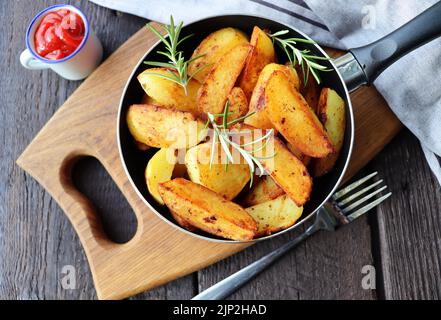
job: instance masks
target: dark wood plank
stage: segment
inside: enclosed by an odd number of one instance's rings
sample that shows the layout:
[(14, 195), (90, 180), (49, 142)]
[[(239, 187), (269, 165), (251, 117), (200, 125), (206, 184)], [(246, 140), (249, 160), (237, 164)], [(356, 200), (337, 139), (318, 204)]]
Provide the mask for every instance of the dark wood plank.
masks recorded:
[(408, 131), (404, 129), (379, 155), (371, 164), (371, 167), (379, 171), (393, 193), (392, 197), (378, 208), (377, 222), (375, 228), (380, 268), (384, 288), (380, 295), (387, 299), (441, 299), (441, 260), (440, 256), (441, 248), (441, 189), (426, 162), (419, 143), (415, 137)]
[[(25, 48), (23, 40), (25, 29), (33, 14), (49, 5), (59, 3), (56, 1), (0, 1), (0, 21), (10, 21), (3, 26), (3, 35), (0, 39), (0, 65), (7, 66), (0, 74), (0, 96), (2, 104), (0, 123), (0, 133), (2, 144), (0, 178), (2, 182), (0, 188), (0, 298), (7, 299), (94, 299), (96, 295), (88, 265), (81, 245), (68, 220), (52, 198), (31, 178), (15, 165), (15, 161), (18, 156), (55, 111), (78, 86), (80, 82), (65, 81), (51, 71), (28, 71), (21, 67), (18, 58), (19, 53)], [(107, 174), (96, 161), (86, 160), (77, 165), (76, 171), (78, 186), (93, 200), (101, 212), (111, 237), (119, 242), (129, 239), (135, 228), (135, 223), (131, 210)], [(103, 43), (106, 55), (112, 52), (147, 22), (142, 19), (99, 7), (87, 1), (67, 1), (81, 7), (90, 19), (93, 29)], [(192, 275), (133, 298), (137, 299), (186, 299), (194, 294), (194, 277)], [(64, 265), (74, 265), (76, 272), (77, 290), (64, 290), (61, 285), (61, 271)]]
[[(440, 217), (441, 191), (426, 164), (418, 143), (413, 136), (404, 132), (371, 163), (370, 168), (378, 169), (394, 193), (393, 198), (379, 208), (377, 218), (371, 219), (363, 218), (350, 227), (335, 233), (321, 233), (303, 244), (231, 298), (288, 299), (348, 298), (373, 299), (377, 294), (361, 289), (361, 266), (372, 263), (369, 220), (373, 220), (373, 233), (378, 239), (374, 244), (377, 271), (381, 277), (378, 297), (406, 299), (411, 298), (441, 298), (440, 273)], [(27, 24), (33, 13), (57, 1), (0, 1), (0, 20), (12, 22), (3, 25), (3, 35), (0, 39), (0, 64), (9, 66), (0, 72), (0, 96), (2, 103), (0, 134), (2, 138), (0, 202), (0, 299), (90, 299), (96, 297), (84, 252), (69, 222), (53, 200), (38, 184), (14, 164), (16, 158), (62, 102), (74, 91), (80, 83), (65, 81), (50, 71), (28, 71), (19, 66), (18, 55), (24, 47), (23, 36)], [(80, 188), (96, 203), (108, 225), (108, 232), (117, 241), (127, 240), (134, 229), (134, 222), (126, 203), (101, 167), (93, 160), (86, 160), (77, 166), (77, 181)], [(198, 290), (202, 290), (275, 248), (290, 237), (286, 236), (275, 240), (261, 243), (237, 255), (199, 272), (197, 276), (189, 276), (135, 297), (139, 299), (189, 298)], [(69, 1), (82, 7), (90, 18), (93, 28), (105, 46), (106, 54), (110, 53), (146, 22), (142, 19), (97, 7), (87, 1)], [(76, 269), (78, 290), (63, 290), (60, 284), (61, 269), (65, 265), (73, 265)], [(193, 286), (199, 280), (199, 288)]]
[[(361, 270), (364, 265), (372, 265), (370, 229), (365, 216), (352, 225), (333, 233), (325, 232), (318, 233), (302, 244), (237, 292), (230, 297), (233, 299), (376, 299), (376, 294), (374, 290), (364, 290), (361, 285), (362, 275)], [(205, 289), (251, 263), (264, 254), (274, 250), (299, 232), (289, 235), (283, 236), (258, 244), (219, 263), (198, 272), (199, 291)]]

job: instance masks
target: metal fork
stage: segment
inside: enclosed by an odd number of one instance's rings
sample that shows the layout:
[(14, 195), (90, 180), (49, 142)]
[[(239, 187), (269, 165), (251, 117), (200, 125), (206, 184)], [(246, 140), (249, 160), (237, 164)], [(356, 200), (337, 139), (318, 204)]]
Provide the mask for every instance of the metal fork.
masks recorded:
[[(235, 273), (195, 296), (192, 300), (219, 300), (224, 299), (233, 293), (249, 281), (298, 244), (319, 230), (333, 231), (337, 228), (353, 221), (391, 196), (390, 192), (374, 200), (367, 203), (366, 202), (387, 188), (385, 185), (376, 189), (384, 180), (379, 180), (351, 194), (350, 193), (361, 186), (366, 182), (376, 176), (379, 173), (375, 172), (342, 189), (335, 193), (327, 203), (317, 211), (314, 222), (309, 228), (301, 234), (274, 251), (264, 256), (246, 267)], [(366, 195), (368, 191), (376, 190)]]

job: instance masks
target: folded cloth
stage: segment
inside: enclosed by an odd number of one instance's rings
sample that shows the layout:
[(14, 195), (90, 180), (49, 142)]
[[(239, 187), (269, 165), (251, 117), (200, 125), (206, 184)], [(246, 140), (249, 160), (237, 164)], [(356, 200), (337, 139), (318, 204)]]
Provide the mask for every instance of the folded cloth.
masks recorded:
[[(90, 0), (96, 3), (116, 10), (126, 12), (152, 20), (167, 23), (171, 14), (175, 20), (187, 23), (209, 16), (225, 14), (254, 14), (283, 22), (296, 27), (309, 35), (319, 43), (323, 45), (343, 49), (358, 47), (378, 39), (404, 24), (438, 1), (436, 0), (408, 0), (404, 1), (384, 0), (360, 0), (356, 1), (338, 0), (167, 0)], [(441, 81), (441, 39), (436, 39), (411, 53), (384, 71), (377, 79), (374, 84), (397, 116), (419, 139), (430, 167), (441, 185), (441, 90), (439, 90)]]

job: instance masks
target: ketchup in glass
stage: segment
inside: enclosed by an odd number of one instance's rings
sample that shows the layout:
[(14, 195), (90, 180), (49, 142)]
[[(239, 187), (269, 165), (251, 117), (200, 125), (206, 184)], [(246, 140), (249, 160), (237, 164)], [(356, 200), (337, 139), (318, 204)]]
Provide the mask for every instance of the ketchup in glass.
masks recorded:
[(36, 52), (42, 57), (51, 60), (59, 60), (73, 53), (81, 43), (85, 35), (85, 29), (84, 22), (78, 14), (68, 9), (60, 9), (48, 13), (41, 21), (36, 30), (34, 40)]

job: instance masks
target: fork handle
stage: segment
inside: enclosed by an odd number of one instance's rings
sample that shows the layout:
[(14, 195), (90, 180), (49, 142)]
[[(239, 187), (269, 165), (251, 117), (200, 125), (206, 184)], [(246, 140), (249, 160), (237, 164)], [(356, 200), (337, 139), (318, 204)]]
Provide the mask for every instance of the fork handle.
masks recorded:
[(221, 300), (226, 298), (272, 264), (273, 263), (282, 256), (296, 246), (301, 242), (319, 230), (318, 226), (314, 223), (304, 232), (277, 249), (266, 255), (244, 268), (240, 270), (214, 285), (192, 298), (192, 300)]

